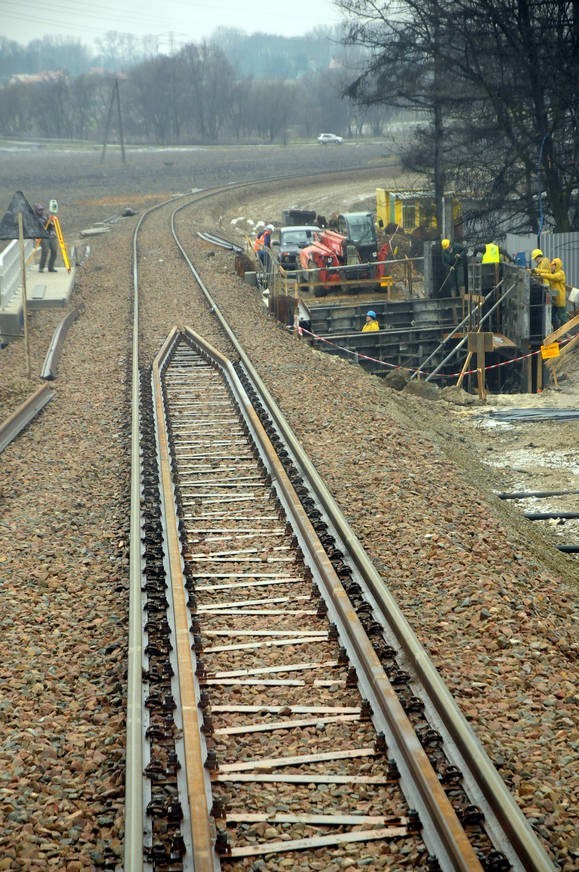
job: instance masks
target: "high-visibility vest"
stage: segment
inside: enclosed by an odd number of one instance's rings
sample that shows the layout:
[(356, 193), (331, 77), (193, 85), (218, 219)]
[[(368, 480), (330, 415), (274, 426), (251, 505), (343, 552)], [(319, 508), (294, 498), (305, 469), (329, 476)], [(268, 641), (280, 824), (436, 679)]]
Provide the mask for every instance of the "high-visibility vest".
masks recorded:
[(257, 252), (265, 247), (270, 247), (266, 245), (266, 240), (271, 234), (271, 232), (267, 230), (262, 230), (257, 236), (254, 242), (254, 251)]
[(496, 263), (500, 262), (500, 251), (499, 246), (494, 243), (488, 243), (485, 247), (485, 251), (482, 257), (481, 263)]

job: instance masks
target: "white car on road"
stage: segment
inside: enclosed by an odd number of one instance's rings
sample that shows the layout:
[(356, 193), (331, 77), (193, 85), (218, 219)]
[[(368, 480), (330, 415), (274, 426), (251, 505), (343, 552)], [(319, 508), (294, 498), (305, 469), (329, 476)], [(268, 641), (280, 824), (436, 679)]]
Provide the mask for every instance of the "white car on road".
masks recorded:
[(330, 143), (339, 144), (343, 143), (343, 137), (330, 133), (321, 133), (317, 138), (318, 143), (325, 145)]

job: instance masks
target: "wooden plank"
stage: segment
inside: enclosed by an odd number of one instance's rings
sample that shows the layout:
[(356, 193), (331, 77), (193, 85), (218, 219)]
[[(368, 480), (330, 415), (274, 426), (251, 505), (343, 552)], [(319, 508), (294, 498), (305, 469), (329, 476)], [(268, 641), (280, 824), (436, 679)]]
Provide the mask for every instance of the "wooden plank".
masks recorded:
[(561, 360), (575, 345), (579, 343), (579, 334), (577, 334), (565, 345), (560, 350), (559, 357), (547, 360), (545, 364), (550, 371), (556, 384), (557, 384), (556, 377), (556, 371)]
[(259, 724), (242, 725), (237, 727), (228, 727), (215, 729), (213, 735), (240, 735), (261, 732), (269, 732), (279, 730), (286, 730), (332, 723), (344, 723), (356, 721), (360, 721), (359, 715), (344, 715), (340, 716), (320, 717), (311, 719), (282, 721)]
[(327, 632), (319, 630), (241, 630), (217, 629), (219, 630), (209, 630), (202, 632), (205, 637), (220, 637), (224, 636), (229, 637), (282, 637), (286, 638), (299, 637), (318, 637), (322, 634), (327, 639)]
[(292, 639), (279, 639), (253, 643), (247, 643), (240, 645), (216, 646), (203, 648), (205, 653), (219, 653), (229, 651), (252, 650), (269, 647), (282, 647), (288, 645), (297, 645), (315, 642), (328, 642), (328, 635), (326, 633), (317, 637), (303, 637)]
[(569, 320), (546, 337), (545, 338), (543, 344), (547, 345), (558, 340), (572, 330), (579, 327), (579, 313)]
[(282, 609), (276, 610), (258, 609), (226, 610), (221, 608), (215, 611), (208, 609), (203, 614), (213, 614), (217, 616), (222, 615), (238, 616), (242, 617), (247, 615), (260, 616), (317, 616), (317, 610), (313, 610), (299, 609), (295, 610), (291, 609)]
[[(212, 528), (205, 529), (189, 530), (188, 541), (192, 543), (206, 542), (207, 543), (216, 541), (227, 540), (234, 534), (236, 540), (251, 539), (263, 537), (280, 536), (284, 534), (284, 530), (280, 528), (262, 529), (251, 530), (246, 528), (221, 530)], [(197, 538), (193, 538), (193, 533), (195, 533)]]
[(247, 773), (222, 773), (211, 771), (210, 776), (212, 782), (235, 783), (266, 783), (321, 784), (370, 784), (384, 786), (390, 785), (393, 780), (382, 776), (340, 775), (333, 775), (329, 774), (323, 775), (317, 774), (303, 775)]
[[(304, 585), (303, 579), (299, 578), (287, 578), (276, 580), (272, 579), (268, 581), (239, 582), (239, 583), (215, 585), (199, 585), (195, 590), (205, 592), (215, 592), (227, 590), (236, 590), (261, 587), (270, 587), (276, 585), (290, 585), (297, 584)], [(255, 578), (254, 574), (248, 574), (247, 578)], [(199, 575), (194, 577), (201, 578), (210, 576)], [(242, 577), (242, 574), (239, 574), (235, 577)], [(215, 575), (214, 577), (228, 577)]]
[(267, 758), (237, 762), (229, 764), (220, 764), (219, 771), (223, 773), (231, 772), (254, 771), (260, 769), (265, 769), (330, 761), (342, 759), (353, 759), (363, 757), (373, 757), (378, 755), (374, 747), (340, 750), (276, 758)]
[[(227, 563), (244, 563), (242, 564), (256, 563), (262, 565), (265, 563), (269, 564), (292, 563), (296, 561), (294, 555), (272, 557), (268, 556), (265, 560), (260, 556), (253, 557), (249, 555), (249, 551), (226, 552), (216, 553), (209, 553), (209, 555), (195, 555), (184, 550), (184, 555), (186, 559), (197, 564), (210, 563), (222, 564)], [(257, 548), (255, 553), (258, 553)]]
[(206, 686), (294, 686), (305, 687), (307, 683), (303, 680), (281, 679), (211, 679), (204, 682)]
[(232, 848), (229, 853), (221, 855), (221, 858), (250, 856), (304, 850), (350, 843), (399, 837), (408, 835), (407, 827), (385, 827), (377, 830), (354, 831), (326, 836), (321, 836), (303, 839), (264, 843), (252, 846)]
[(262, 674), (274, 674), (282, 672), (295, 672), (325, 668), (338, 668), (340, 664), (334, 660), (318, 662), (313, 661), (302, 663), (287, 664), (282, 666), (268, 667), (262, 667), (254, 669), (224, 671), (220, 671), (213, 673), (209, 673), (208, 677), (215, 678), (243, 677), (254, 676)]
[(258, 813), (236, 812), (228, 812), (224, 820), (228, 823), (256, 823), (261, 822), (278, 823), (309, 824), (321, 826), (327, 825), (344, 826), (355, 826), (364, 824), (372, 826), (391, 827), (401, 827), (406, 825), (408, 820), (406, 817), (387, 817), (378, 815), (316, 814), (300, 814), (296, 815), (277, 813), (271, 815)]
[(359, 706), (354, 707), (350, 706), (314, 706), (292, 705), (280, 705), (270, 706), (248, 705), (239, 704), (237, 705), (211, 705), (212, 712), (229, 713), (252, 713), (287, 714), (291, 713), (300, 714), (350, 714), (359, 716), (361, 711)]
[(198, 613), (214, 612), (222, 608), (227, 609), (239, 608), (243, 609), (247, 606), (253, 606), (279, 604), (297, 601), (307, 601), (312, 599), (307, 595), (297, 595), (292, 597), (287, 596), (274, 598), (264, 598), (249, 600), (240, 600), (231, 602), (213, 603), (210, 605), (198, 605), (197, 609)]

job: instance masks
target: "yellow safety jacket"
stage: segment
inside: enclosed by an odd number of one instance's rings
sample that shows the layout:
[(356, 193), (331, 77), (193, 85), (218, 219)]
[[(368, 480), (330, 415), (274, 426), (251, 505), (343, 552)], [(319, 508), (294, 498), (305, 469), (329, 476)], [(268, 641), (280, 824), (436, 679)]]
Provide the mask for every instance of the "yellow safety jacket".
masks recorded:
[(553, 297), (553, 305), (557, 307), (566, 307), (566, 275), (563, 269), (559, 269), (554, 272), (548, 271), (537, 271), (538, 276), (547, 282)]
[(496, 263), (500, 262), (500, 251), (499, 246), (494, 243), (488, 243), (485, 247), (485, 251), (482, 257), (481, 261), (483, 264), (488, 263)]
[(362, 332), (374, 332), (379, 331), (379, 322), (376, 320), (371, 320), (366, 322), (362, 328)]

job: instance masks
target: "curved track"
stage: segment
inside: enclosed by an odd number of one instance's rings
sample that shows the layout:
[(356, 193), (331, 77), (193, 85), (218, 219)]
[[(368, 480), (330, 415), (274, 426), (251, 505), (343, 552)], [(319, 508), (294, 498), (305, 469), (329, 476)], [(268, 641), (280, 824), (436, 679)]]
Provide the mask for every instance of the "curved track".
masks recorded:
[[(235, 367), (189, 330), (173, 331), (155, 363), (151, 380), (139, 352), (139, 234), (145, 215), (135, 233), (133, 382), (132, 579), (125, 868), (219, 868), (220, 862), (250, 868), (252, 856), (266, 854), (274, 867), (289, 847), (297, 870), (330, 857), (328, 845), (346, 844), (348, 855), (369, 864), (375, 851), (405, 865), (434, 869), (548, 869), (552, 867), (332, 499), (317, 476), (190, 263), (192, 273), (221, 323), (234, 351)], [(190, 199), (170, 208), (172, 225)]]

